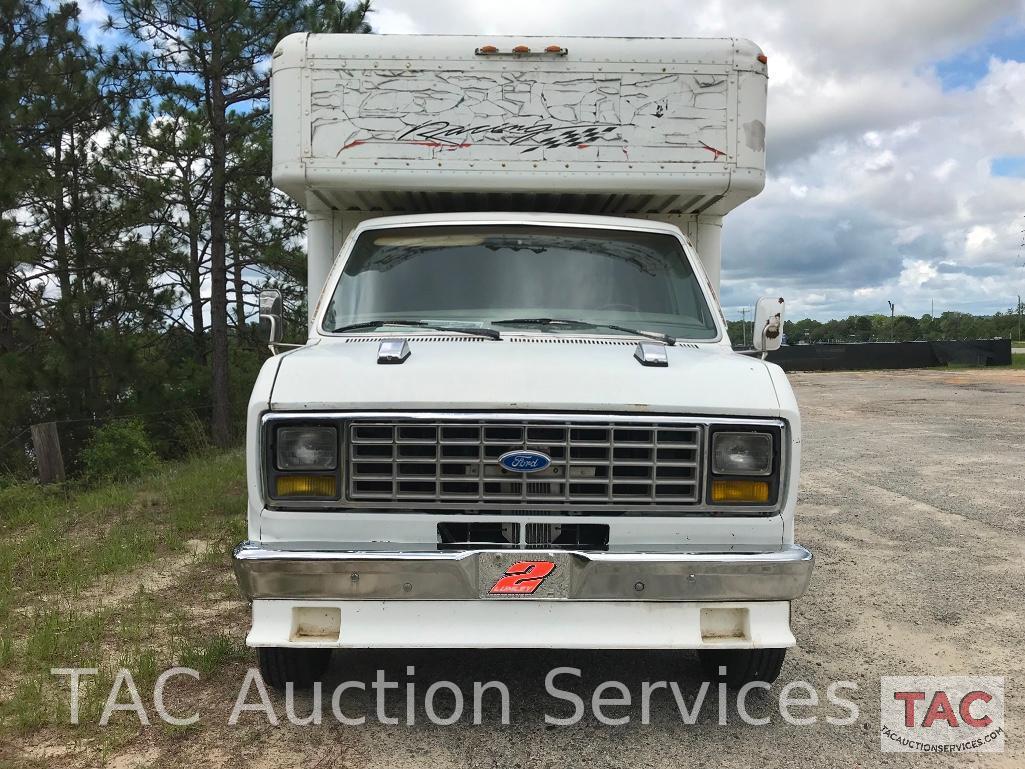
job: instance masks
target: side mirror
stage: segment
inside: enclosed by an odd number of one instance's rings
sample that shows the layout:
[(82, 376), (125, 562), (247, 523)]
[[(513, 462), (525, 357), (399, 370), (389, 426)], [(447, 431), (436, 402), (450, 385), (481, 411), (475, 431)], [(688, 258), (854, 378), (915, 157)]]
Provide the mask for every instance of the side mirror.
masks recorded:
[(781, 297), (762, 297), (756, 302), (753, 331), (753, 347), (755, 351), (763, 353), (778, 350), (782, 344), (785, 313), (785, 300)]
[(282, 315), (283, 307), (281, 291), (277, 289), (265, 289), (260, 292), (259, 299), (259, 316), (261, 333), (273, 350), (273, 346), (282, 340), (284, 331)]

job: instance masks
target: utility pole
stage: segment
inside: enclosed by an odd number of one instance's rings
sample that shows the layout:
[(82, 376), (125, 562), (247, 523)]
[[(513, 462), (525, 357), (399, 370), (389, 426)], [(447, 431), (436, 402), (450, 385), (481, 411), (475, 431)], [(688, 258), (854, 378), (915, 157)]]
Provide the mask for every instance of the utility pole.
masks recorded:
[(895, 341), (894, 326), (894, 317), (895, 305), (892, 301), (888, 300), (889, 305), (891, 313), (891, 322), (890, 326), (891, 334), (891, 342)]
[(1023, 308), (1022, 301), (1020, 293), (1017, 297), (1018, 331), (1018, 342), (1022, 341), (1022, 314)]
[[(742, 347), (746, 348), (746, 307), (742, 307)], [(1019, 303), (1020, 305), (1020, 298)]]

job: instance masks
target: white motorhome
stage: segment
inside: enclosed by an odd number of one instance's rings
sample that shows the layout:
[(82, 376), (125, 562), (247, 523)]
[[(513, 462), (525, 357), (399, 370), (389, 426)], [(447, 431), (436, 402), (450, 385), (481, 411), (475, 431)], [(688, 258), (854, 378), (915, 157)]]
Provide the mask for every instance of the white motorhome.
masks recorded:
[[(308, 219), (309, 341), (269, 358), (254, 388), (248, 414), (248, 540), (235, 550), (236, 578), (253, 607), (249, 638), (269, 684), (309, 684), (324, 671), (333, 648), (404, 647), (694, 649), (714, 676), (725, 666), (728, 683), (775, 679), (791, 645), (790, 603), (805, 591), (814, 559), (793, 540), (801, 445), (798, 406), (783, 371), (757, 354), (779, 346), (782, 299), (758, 301), (754, 355), (733, 352), (718, 300), (722, 217), (764, 187), (766, 57), (743, 39), (301, 35), (285, 38), (272, 55), (273, 183), (305, 207)], [(281, 338), (280, 295), (266, 291), (260, 303), (275, 351)]]

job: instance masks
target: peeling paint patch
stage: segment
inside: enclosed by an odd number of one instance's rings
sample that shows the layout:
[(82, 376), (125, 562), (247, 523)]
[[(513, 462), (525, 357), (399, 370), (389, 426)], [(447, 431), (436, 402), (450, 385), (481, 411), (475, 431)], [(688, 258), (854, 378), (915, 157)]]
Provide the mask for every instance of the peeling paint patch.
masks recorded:
[(718, 160), (719, 157), (725, 157), (726, 153), (716, 148), (709, 145), (702, 141), (700, 143), (703, 148), (713, 153), (713, 160)]
[(759, 120), (754, 120), (742, 125), (745, 136), (745, 142), (746, 146), (755, 151), (765, 151), (765, 126), (763, 122)]
[(714, 147), (726, 146), (726, 110), (728, 82), (721, 77), (683, 73), (526, 71), (369, 70), (325, 65), (312, 69), (309, 130), (313, 157), (337, 158), (411, 161), (433, 158), (439, 152), (457, 152), (458, 158), (466, 161), (569, 160), (566, 151), (615, 147), (623, 150), (623, 160), (665, 163), (700, 163), (725, 155)]

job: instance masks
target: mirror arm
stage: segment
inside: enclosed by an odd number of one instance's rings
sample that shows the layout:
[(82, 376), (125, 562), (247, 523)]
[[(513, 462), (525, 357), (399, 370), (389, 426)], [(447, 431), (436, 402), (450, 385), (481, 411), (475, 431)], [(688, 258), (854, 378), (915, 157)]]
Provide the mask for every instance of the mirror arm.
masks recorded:
[(276, 345), (274, 341), (276, 337), (277, 327), (277, 319), (272, 315), (267, 315), (263, 316), (267, 319), (270, 325), (269, 337), (270, 341), (268, 347), (272, 355), (277, 355), (275, 348)]
[(289, 343), (276, 342), (268, 344), (268, 347), (272, 355), (278, 355), (278, 348), (290, 349), (301, 348), (306, 346), (305, 344)]
[(287, 348), (285, 349), (304, 347), (304, 344), (284, 343), (276, 340), (277, 333), (278, 329), (279, 319), (272, 315), (264, 315), (263, 317), (270, 323), (270, 341), (267, 346), (272, 355), (278, 354), (277, 348)]

